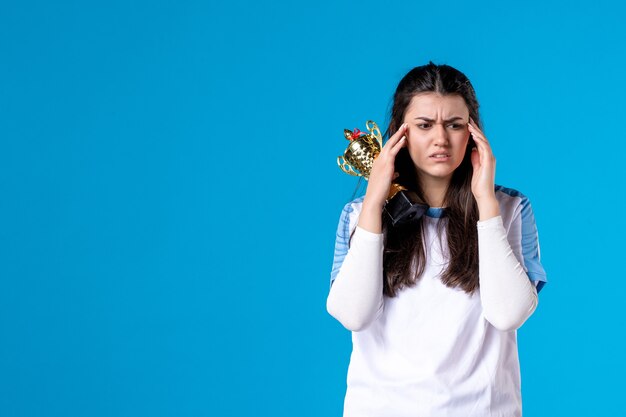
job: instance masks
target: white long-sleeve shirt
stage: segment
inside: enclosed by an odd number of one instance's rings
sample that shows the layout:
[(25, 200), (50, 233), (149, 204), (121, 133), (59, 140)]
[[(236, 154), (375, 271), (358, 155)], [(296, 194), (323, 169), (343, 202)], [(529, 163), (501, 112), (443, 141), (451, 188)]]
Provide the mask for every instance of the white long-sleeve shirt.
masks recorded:
[[(539, 259), (539, 241), (530, 204), (525, 196), (513, 189), (496, 186), (496, 196), (500, 205), (500, 215), (477, 223), (479, 246), (479, 290), (470, 297), (461, 290), (446, 287), (438, 277), (445, 267), (448, 257), (447, 247), (440, 247), (436, 234), (436, 223), (441, 220), (442, 208), (430, 208), (424, 218), (427, 249), (427, 266), (416, 286), (401, 290), (394, 299), (382, 295), (382, 271), (383, 235), (370, 232), (357, 225), (363, 198), (357, 199), (345, 206), (339, 225), (327, 307), (330, 314), (353, 332), (353, 350), (348, 375), (348, 387), (344, 408), (344, 416), (413, 415), (475, 415), (486, 416), (499, 407), (509, 416), (521, 414), (521, 388), (515, 331), (537, 308), (538, 292), (547, 281)], [(456, 366), (466, 379), (451, 376), (449, 370)], [(476, 397), (471, 402), (460, 401), (464, 394)], [(406, 386), (401, 381), (413, 383)]]

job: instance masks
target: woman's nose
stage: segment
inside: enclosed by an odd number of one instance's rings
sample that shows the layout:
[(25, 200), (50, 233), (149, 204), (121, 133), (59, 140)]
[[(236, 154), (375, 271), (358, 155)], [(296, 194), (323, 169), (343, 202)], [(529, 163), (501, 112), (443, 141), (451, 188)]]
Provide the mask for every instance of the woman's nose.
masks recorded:
[(445, 128), (446, 127), (442, 124), (439, 123), (435, 124), (434, 134), (435, 136), (435, 143), (439, 144), (444, 145), (448, 143), (448, 133)]

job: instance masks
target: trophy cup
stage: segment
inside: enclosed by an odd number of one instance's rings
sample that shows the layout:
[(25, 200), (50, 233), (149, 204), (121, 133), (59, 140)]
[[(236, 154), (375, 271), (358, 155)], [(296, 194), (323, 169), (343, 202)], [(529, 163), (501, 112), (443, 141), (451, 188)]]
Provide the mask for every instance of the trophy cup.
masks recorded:
[[(356, 129), (352, 132), (344, 128), (344, 137), (351, 142), (343, 154), (336, 159), (341, 170), (352, 176), (361, 176), (368, 180), (375, 159), (382, 149), (382, 137), (376, 122), (369, 120), (366, 123), (367, 130), (371, 133), (367, 134)], [(392, 182), (383, 210), (390, 218), (393, 226), (412, 222), (417, 220), (425, 213), (429, 206), (420, 202), (417, 194), (396, 183)]]

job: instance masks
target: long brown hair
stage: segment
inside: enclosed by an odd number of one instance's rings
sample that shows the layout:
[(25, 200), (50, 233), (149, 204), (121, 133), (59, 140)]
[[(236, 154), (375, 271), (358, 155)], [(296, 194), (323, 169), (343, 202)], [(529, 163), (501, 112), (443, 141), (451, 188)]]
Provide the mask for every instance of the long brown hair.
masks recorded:
[[(477, 230), (478, 210), (476, 202), (471, 191), (471, 181), (473, 170), (470, 157), (474, 141), (470, 136), (462, 163), (454, 172), (444, 198), (443, 217), (436, 223), (440, 242), (444, 231), (443, 226), (447, 224), (448, 264), (441, 276), (441, 281), (447, 286), (452, 288), (459, 287), (468, 294), (472, 294), (478, 287), (478, 239)], [(434, 92), (443, 95), (460, 95), (464, 100), (469, 110), (469, 114), (478, 127), (482, 129), (475, 92), (469, 80), (463, 73), (448, 65), (437, 65), (430, 61), (427, 65), (416, 67), (407, 73), (398, 84), (394, 97), (388, 127), (383, 137), (388, 138), (395, 133), (403, 122), (406, 110), (414, 95), (426, 92)], [(424, 271), (426, 264), (424, 241), (423, 218), (411, 225), (392, 226), (389, 218), (384, 215), (382, 231), (384, 235), (383, 273), (384, 279), (384, 294), (390, 297), (394, 297), (401, 288), (414, 286)], [(394, 170), (400, 174), (396, 182), (415, 192), (425, 202), (424, 194), (418, 182), (416, 169), (406, 147), (397, 153)]]

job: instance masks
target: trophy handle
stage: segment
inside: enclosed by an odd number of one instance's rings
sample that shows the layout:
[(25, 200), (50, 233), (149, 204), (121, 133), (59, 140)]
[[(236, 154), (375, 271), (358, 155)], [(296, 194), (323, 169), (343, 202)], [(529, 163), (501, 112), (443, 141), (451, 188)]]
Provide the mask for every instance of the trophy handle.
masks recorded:
[(367, 129), (375, 136), (380, 146), (381, 151), (383, 146), (382, 141), (382, 136), (380, 131), (377, 125), (374, 121), (370, 120), (369, 119), (366, 123), (366, 125)]
[(355, 176), (360, 176), (353, 168), (350, 164), (346, 162), (343, 156), (339, 156), (337, 159), (337, 162), (341, 170), (350, 175)]

